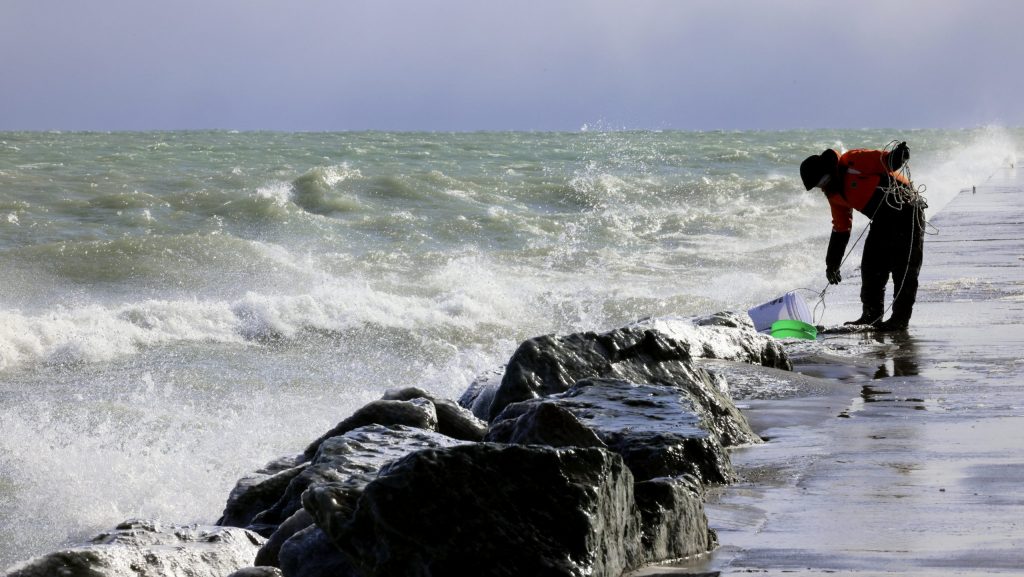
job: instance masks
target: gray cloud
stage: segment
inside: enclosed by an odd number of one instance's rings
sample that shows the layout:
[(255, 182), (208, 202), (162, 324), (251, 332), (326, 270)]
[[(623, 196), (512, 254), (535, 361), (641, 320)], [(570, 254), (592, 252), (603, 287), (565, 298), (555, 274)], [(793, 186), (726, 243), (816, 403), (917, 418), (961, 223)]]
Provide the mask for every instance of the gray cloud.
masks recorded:
[(738, 0), (698, 1), (522, 0), (515, 2), (380, 0), (274, 2), (262, 0), (182, 0), (166, 3), (102, 0), (87, 3), (50, 0), (6, 0), (0, 10), (0, 49), (10, 57), (0, 60), (0, 129), (148, 129), (215, 128), (301, 130), (398, 129), (457, 130), (490, 129), (575, 129), (586, 123), (616, 128), (745, 129), (844, 127), (958, 127), (991, 123), (1024, 124), (1018, 96), (1023, 81), (1016, 71), (1024, 53), (1019, 27), (1024, 3), (983, 0), (956, 2), (862, 0), (855, 3)]

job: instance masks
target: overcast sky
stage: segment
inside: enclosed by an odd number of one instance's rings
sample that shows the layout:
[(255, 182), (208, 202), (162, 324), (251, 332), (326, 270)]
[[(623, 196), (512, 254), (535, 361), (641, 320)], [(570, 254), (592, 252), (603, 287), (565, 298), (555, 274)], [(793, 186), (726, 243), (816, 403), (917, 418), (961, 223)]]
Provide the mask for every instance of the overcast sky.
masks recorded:
[(248, 130), (576, 130), (582, 127), (705, 130), (816, 128), (955, 128), (994, 124), (1024, 126), (1024, 2), (1013, 0), (850, 0), (713, 0), (510, 0), (0, 0), (0, 130), (129, 130), (210, 128)]

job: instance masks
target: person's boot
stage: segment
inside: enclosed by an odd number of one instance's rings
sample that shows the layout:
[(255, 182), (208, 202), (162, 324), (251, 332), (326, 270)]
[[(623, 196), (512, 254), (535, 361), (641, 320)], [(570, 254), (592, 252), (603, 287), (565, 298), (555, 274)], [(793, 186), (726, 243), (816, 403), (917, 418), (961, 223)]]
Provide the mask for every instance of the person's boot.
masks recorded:
[(875, 330), (883, 332), (898, 332), (907, 330), (909, 323), (908, 319), (899, 318), (894, 315), (888, 319), (875, 325)]
[(864, 308), (863, 312), (860, 318), (850, 321), (844, 323), (844, 325), (860, 325), (875, 326), (881, 323), (882, 319), (882, 312), (874, 309)]
[(904, 301), (895, 303), (892, 314), (889, 319), (879, 323), (874, 327), (878, 331), (892, 332), (905, 331), (908, 327), (912, 309), (912, 304), (908, 304)]
[(916, 277), (911, 287), (904, 286), (902, 291), (898, 292), (897, 296), (893, 304), (891, 317), (875, 326), (876, 330), (889, 332), (904, 331), (908, 328), (914, 305), (917, 287)]

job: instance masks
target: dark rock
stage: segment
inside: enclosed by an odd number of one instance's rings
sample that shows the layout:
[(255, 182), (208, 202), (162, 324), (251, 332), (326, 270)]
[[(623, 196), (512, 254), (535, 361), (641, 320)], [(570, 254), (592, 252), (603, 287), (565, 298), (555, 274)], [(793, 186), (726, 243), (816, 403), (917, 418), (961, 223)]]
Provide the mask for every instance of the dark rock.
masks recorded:
[(558, 402), (579, 416), (583, 422), (593, 429), (611, 449), (622, 455), (637, 480), (644, 480), (656, 477), (692, 474), (705, 483), (726, 483), (734, 477), (730, 460), (712, 421), (702, 418), (703, 407), (690, 396), (688, 389), (628, 383), (620, 380), (592, 379), (581, 381), (566, 393), (548, 402)]
[(284, 577), (362, 577), (347, 556), (338, 549), (319, 528), (313, 525), (297, 533), (285, 542), (280, 552), (280, 566)]
[(277, 527), (302, 507), (302, 493), (312, 486), (327, 483), (342, 484), (354, 488), (357, 496), (362, 487), (374, 479), (381, 467), (410, 453), (421, 449), (453, 446), (464, 442), (444, 436), (438, 433), (399, 425), (388, 427), (380, 425), (369, 425), (327, 439), (321, 443), (317, 452), (310, 464), (298, 475), (294, 477), (278, 501), (271, 507), (257, 515), (252, 522), (255, 527), (273, 526), (276, 531)]
[(619, 456), (600, 448), (559, 449), (536, 446), (482, 444), (418, 451), (382, 470), (379, 478), (366, 486), (356, 508), (343, 497), (344, 506), (337, 507), (336, 488), (330, 485), (313, 486), (307, 494), (307, 506), (331, 541), (349, 555), (365, 576), (481, 575), (618, 576), (642, 562), (640, 519), (633, 496), (633, 478)]
[[(308, 446), (303, 454), (279, 459), (239, 480), (229, 497), (218, 525), (245, 527), (267, 538), (274, 534), (281, 523), (300, 508), (302, 490), (311, 483), (346, 480), (355, 475), (363, 478), (358, 482), (365, 485), (384, 461), (373, 456), (374, 465), (367, 467), (364, 463), (351, 468), (343, 462), (341, 471), (334, 469), (332, 464), (316, 459), (323, 444), (328, 440), (369, 425), (383, 425), (397, 431), (407, 427), (428, 431), (443, 430), (442, 435), (462, 440), (481, 440), (486, 432), (486, 424), (452, 401), (436, 398), (420, 388), (408, 388), (388, 392), (383, 399), (367, 404)], [(381, 454), (392, 460), (409, 452), (396, 448), (396, 439), (390, 433), (381, 433), (389, 439), (378, 439), (362, 446), (365, 458), (375, 451), (374, 444), (381, 440), (387, 448)], [(423, 447), (411, 440), (410, 451)]]
[(489, 371), (477, 377), (460, 397), (458, 403), (462, 407), (469, 409), (475, 416), (483, 420), (489, 420), (490, 416), (489, 412), (495, 393), (499, 387), (504, 374), (504, 367)]
[(310, 460), (317, 452), (321, 444), (326, 440), (343, 434), (357, 428), (369, 425), (400, 425), (432, 431), (437, 430), (437, 414), (433, 403), (426, 399), (416, 398), (408, 401), (388, 400), (380, 400), (371, 402), (359, 409), (352, 415), (341, 422), (306, 448), (303, 455)]
[(760, 441), (727, 396), (722, 395), (706, 373), (695, 373), (702, 379), (686, 382), (690, 386), (642, 385), (615, 379), (583, 379), (564, 393), (537, 400), (511, 405), (495, 419), (489, 439), (508, 442), (516, 442), (507, 431), (514, 430), (519, 437), (540, 441), (546, 433), (540, 423), (536, 430), (529, 428), (536, 423), (522, 419), (520, 413), (539, 410), (538, 406), (553, 405), (569, 411), (608, 447), (622, 456), (636, 479), (641, 480), (657, 477), (690, 474), (706, 483), (726, 483), (734, 477), (725, 445)]
[(651, 479), (659, 476), (688, 474), (693, 475), (706, 484), (723, 484), (733, 482), (736, 477), (726, 450), (709, 436), (701, 437), (688, 437), (669, 433), (637, 432), (624, 431), (613, 433), (605, 437), (608, 448), (621, 455), (637, 479)]
[(703, 504), (703, 496), (699, 481), (690, 477), (665, 477), (639, 482), (634, 485), (635, 500), (641, 514), (643, 531), (642, 540), (648, 562), (658, 562), (701, 554), (713, 549), (717, 543), (716, 534), (709, 527)]
[(420, 398), (427, 399), (434, 405), (437, 417), (437, 431), (442, 434), (457, 439), (471, 441), (481, 441), (487, 431), (487, 423), (473, 415), (473, 413), (451, 400), (436, 397), (419, 388), (413, 387), (387, 391), (383, 396), (383, 400), (401, 400), (405, 401)]
[(310, 445), (300, 457), (283, 459), (238, 482), (221, 521), (244, 525), (270, 536), (257, 561), (280, 566), (286, 577), (473, 574), (616, 575), (642, 564), (702, 553), (715, 544), (702, 509), (698, 483), (729, 482), (733, 475), (725, 447), (759, 441), (726, 393), (724, 383), (693, 362), (695, 357), (711, 357), (789, 368), (786, 353), (774, 339), (756, 333), (746, 315), (723, 313), (697, 319), (655, 319), (610, 332), (538, 337), (522, 343), (506, 367), (476, 380), (456, 404), (414, 387), (388, 391), (381, 400), (367, 404)]
[(520, 345), (508, 363), (504, 376), (489, 408), (489, 420), (493, 420), (508, 404), (565, 392), (578, 380), (602, 377), (618, 378), (638, 383), (673, 382), (679, 374), (693, 372), (688, 348), (651, 330), (624, 328), (601, 334), (590, 332), (574, 334), (562, 337), (549, 335), (530, 339)]
[(582, 424), (574, 414), (556, 403), (536, 402), (522, 402), (507, 406), (488, 433), (485, 440), (489, 442), (530, 445), (545, 445), (553, 447), (606, 447), (593, 430)]
[(282, 572), (278, 567), (262, 566), (242, 568), (227, 577), (284, 577)]
[(567, 392), (558, 396), (570, 410), (582, 418), (584, 423), (598, 431), (629, 430), (648, 430), (689, 435), (709, 434), (726, 447), (760, 442), (760, 437), (754, 433), (746, 419), (727, 394), (723, 393), (721, 385), (705, 371), (700, 370), (691, 374), (692, 380), (681, 379), (670, 385), (637, 384), (617, 379), (589, 379), (578, 382)]
[(731, 328), (756, 330), (750, 317), (747, 313), (732, 311), (725, 311), (699, 317), (695, 317), (691, 319), (692, 324), (698, 326), (711, 326)]
[[(309, 461), (298, 463), (303, 457), (299, 456), (276, 460), (265, 467), (240, 479), (230, 494), (222, 516), (216, 525), (242, 527), (246, 527), (263, 534), (268, 528), (251, 526), (253, 519), (260, 513), (276, 503), (294, 478), (304, 471)], [(285, 463), (292, 463), (291, 468), (280, 468)]]
[(726, 311), (702, 317), (688, 318), (677, 318), (667, 317), (647, 319), (634, 324), (631, 328), (655, 330), (674, 340), (685, 344), (694, 358), (716, 359), (738, 361), (791, 371), (793, 366), (781, 342), (768, 335), (757, 332), (749, 315), (743, 312)]
[(314, 524), (312, 516), (304, 509), (300, 509), (279, 525), (277, 529), (260, 549), (255, 558), (255, 566), (279, 566), (279, 552), (284, 543), (297, 533)]
[(631, 326), (601, 334), (586, 332), (561, 337), (551, 335), (534, 338), (521, 344), (503, 371), (492, 371), (478, 378), (460, 398), (459, 404), (472, 410), (476, 416), (491, 421), (509, 404), (562, 392), (578, 380), (586, 378), (618, 378), (637, 383), (670, 383), (679, 369), (674, 364), (691, 365), (690, 360), (697, 358), (732, 360), (791, 370), (792, 365), (782, 345), (770, 336), (757, 333), (747, 313), (722, 312), (699, 318), (656, 318), (640, 321)]
[(256, 553), (264, 539), (245, 529), (210, 526), (195, 526), (164, 525), (156, 522), (133, 520), (119, 525), (115, 530), (98, 535), (86, 544), (55, 552), (29, 561), (13, 568), (5, 577), (128, 577), (174, 575), (188, 575), (192, 577), (222, 577), (245, 567), (251, 566)]

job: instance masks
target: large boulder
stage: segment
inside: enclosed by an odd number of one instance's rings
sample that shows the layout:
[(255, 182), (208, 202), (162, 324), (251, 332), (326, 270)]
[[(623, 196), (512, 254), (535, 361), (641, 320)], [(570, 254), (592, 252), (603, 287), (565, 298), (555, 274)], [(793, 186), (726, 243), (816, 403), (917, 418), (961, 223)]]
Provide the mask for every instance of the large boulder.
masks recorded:
[(635, 500), (641, 515), (643, 531), (642, 542), (647, 562), (654, 563), (702, 554), (714, 548), (717, 544), (716, 534), (709, 526), (704, 510), (703, 491), (699, 481), (689, 476), (662, 477), (639, 482), (634, 485)]
[(413, 452), (429, 448), (448, 447), (466, 443), (434, 432), (397, 425), (387, 427), (380, 425), (368, 425), (322, 441), (310, 464), (294, 477), (273, 505), (255, 517), (251, 525), (258, 528), (273, 527), (270, 538), (276, 541), (273, 534), (302, 507), (302, 494), (311, 487), (323, 484), (342, 485), (351, 489), (352, 498), (356, 499), (364, 486), (376, 478), (378, 471), (386, 465)]
[(723, 379), (714, 377), (692, 360), (696, 357), (715, 357), (787, 368), (788, 358), (775, 340), (758, 334), (739, 316), (721, 314), (680, 324), (665, 320), (647, 321), (609, 332), (540, 337), (523, 342), (503, 371), (473, 384), (457, 404), (413, 387), (391, 391), (354, 413), (307, 447), (301, 455), (280, 459), (238, 483), (222, 520), (247, 526), (269, 537), (256, 561), (280, 567), (285, 577), (469, 574), (619, 575), (637, 565), (706, 552), (715, 542), (703, 512), (699, 484), (727, 482), (733, 478), (726, 447), (759, 441), (730, 399)]
[(489, 442), (528, 445), (544, 445), (554, 447), (606, 447), (604, 443), (592, 429), (582, 423), (573, 412), (553, 402), (523, 402), (509, 405), (491, 427), (484, 439)]
[(410, 401), (414, 399), (425, 399), (434, 405), (437, 421), (436, 430), (443, 435), (457, 439), (468, 441), (481, 441), (486, 434), (488, 427), (486, 422), (478, 418), (471, 412), (450, 399), (439, 398), (417, 387), (409, 387), (386, 391), (382, 398), (384, 400)]
[(291, 481), (308, 467), (309, 462), (300, 454), (277, 459), (269, 463), (262, 468), (248, 474), (238, 481), (229, 495), (222, 517), (217, 521), (217, 525), (249, 528), (265, 536), (275, 529), (273, 525), (261, 527), (252, 526), (252, 521), (260, 513), (273, 506), (285, 492)]
[(362, 573), (357, 570), (349, 557), (339, 550), (319, 527), (312, 525), (297, 533), (286, 541), (281, 548), (279, 565), (285, 577), (363, 577)]
[[(579, 423), (598, 437), (604, 445), (621, 455), (637, 479), (642, 480), (665, 476), (692, 475), (706, 484), (730, 482), (734, 476), (726, 446), (760, 441), (743, 416), (706, 373), (698, 373), (703, 379), (687, 382), (688, 386), (638, 384), (618, 379), (586, 379), (579, 381), (563, 393), (510, 405), (494, 421), (488, 439), (505, 442), (537, 442), (551, 436), (546, 423), (535, 418), (528, 420), (523, 416), (542, 413), (542, 406), (558, 407), (571, 413)], [(574, 438), (585, 438), (581, 433), (574, 432)]]
[(660, 317), (641, 320), (633, 324), (631, 328), (655, 330), (687, 347), (693, 358), (719, 359), (737, 361), (785, 370), (792, 370), (792, 364), (781, 342), (767, 334), (758, 333), (749, 315), (745, 312), (726, 311), (700, 317)]
[[(301, 492), (308, 484), (326, 479), (332, 481), (347, 477), (348, 473), (334, 470), (325, 460), (331, 458), (330, 453), (316, 460), (324, 443), (358, 429), (370, 426), (381, 426), (399, 432), (398, 437), (408, 440), (414, 429), (430, 433), (441, 429), (441, 434), (430, 438), (443, 439), (481, 440), (486, 432), (486, 424), (452, 401), (436, 398), (417, 387), (386, 392), (382, 399), (368, 403), (309, 445), (303, 453), (280, 458), (239, 480), (230, 495), (218, 525), (245, 527), (267, 537), (271, 536), (281, 524), (299, 509)], [(375, 472), (385, 461), (403, 456), (408, 451), (398, 447), (406, 441), (383, 432), (384, 437), (372, 439), (363, 445), (370, 449), (362, 454), (377, 464), (368, 470)], [(410, 440), (409, 451), (423, 448), (414, 440)], [(368, 456), (379, 448), (382, 452), (377, 456)], [(381, 447), (374, 447), (378, 441), (382, 442)]]
[(671, 382), (694, 371), (688, 349), (654, 331), (625, 328), (601, 334), (589, 332), (560, 336), (548, 335), (530, 339), (521, 344), (510, 359), (501, 382), (488, 409), (488, 421), (492, 421), (508, 404), (565, 392), (579, 380), (600, 377), (617, 378), (637, 383)]
[(55, 552), (29, 561), (11, 569), (6, 577), (222, 577), (251, 565), (264, 539), (254, 533), (240, 528), (188, 525), (166, 525), (151, 521), (132, 520), (117, 526), (113, 531), (102, 533), (85, 544)]
[(300, 532), (314, 526), (314, 521), (311, 515), (304, 509), (300, 509), (278, 526), (258, 552), (255, 561), (256, 566), (272, 566), (276, 567), (280, 565), (279, 557), (282, 547), (293, 537)]
[(347, 432), (368, 425), (399, 425), (431, 431), (437, 431), (437, 413), (434, 404), (423, 398), (414, 398), (407, 400), (399, 400), (383, 399), (371, 402), (356, 411), (308, 446), (304, 452), (305, 457), (311, 459), (317, 452), (320, 446), (325, 440), (342, 435)]
[(645, 561), (640, 513), (633, 496), (633, 478), (619, 456), (601, 448), (556, 448), (484, 443), (418, 451), (384, 468), (377, 479), (365, 487), (355, 507), (348, 496), (346, 487), (329, 484), (312, 487), (306, 493), (306, 507), (332, 542), (346, 553), (366, 577), (381, 576), (478, 575), (618, 576)]
[(700, 358), (731, 360), (789, 370), (793, 367), (782, 345), (770, 336), (757, 333), (748, 315), (744, 313), (724, 312), (698, 318), (655, 318), (642, 320), (627, 327), (603, 333), (584, 332), (565, 336), (548, 335), (534, 338), (522, 343), (504, 368), (486, 373), (473, 382), (459, 399), (459, 404), (471, 410), (478, 417), (490, 421), (511, 403), (563, 392), (577, 380), (597, 377), (618, 378), (636, 383), (669, 383), (688, 370), (679, 366), (693, 368), (692, 360)]
[(505, 366), (489, 370), (477, 376), (470, 384), (457, 401), (459, 405), (471, 411), (474, 416), (486, 421), (489, 417), (490, 407), (493, 401), (494, 395), (501, 383), (505, 370)]

